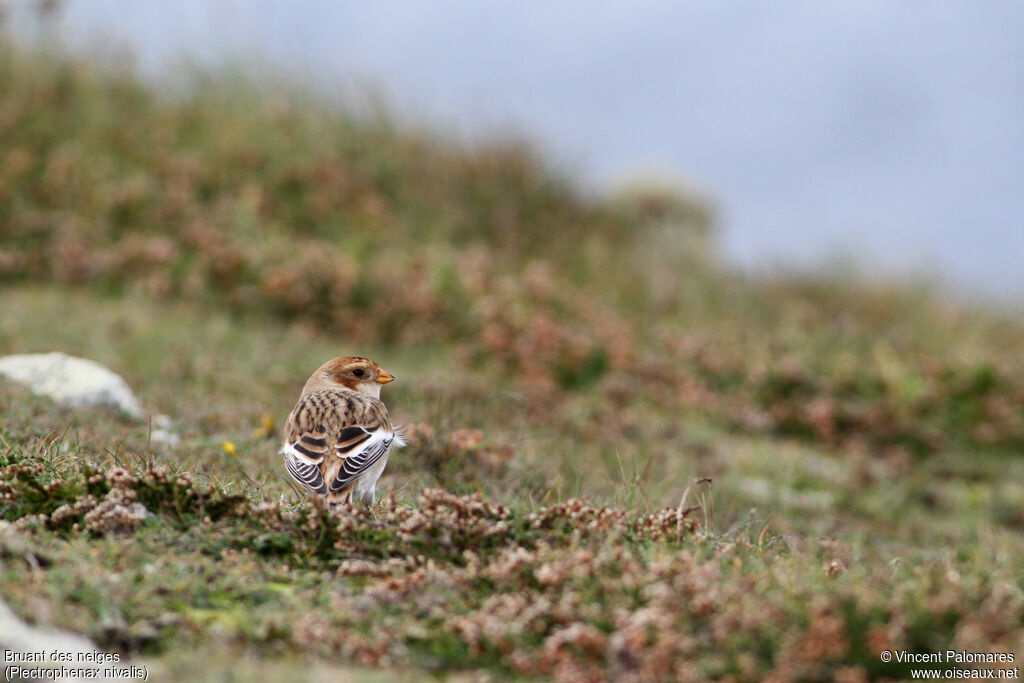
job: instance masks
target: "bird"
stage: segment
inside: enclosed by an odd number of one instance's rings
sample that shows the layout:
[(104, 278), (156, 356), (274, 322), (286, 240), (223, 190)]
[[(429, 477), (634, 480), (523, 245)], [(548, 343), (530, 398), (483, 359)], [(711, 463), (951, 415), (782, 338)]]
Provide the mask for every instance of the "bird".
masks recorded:
[(376, 484), (386, 466), (391, 448), (405, 446), (402, 430), (393, 426), (386, 406), (380, 399), (381, 387), (396, 380), (394, 376), (369, 359), (356, 356), (336, 357), (323, 364), (310, 376), (285, 424), (282, 452), (288, 473), (306, 490), (322, 498), (332, 507), (359, 502), (371, 508), (376, 504)]

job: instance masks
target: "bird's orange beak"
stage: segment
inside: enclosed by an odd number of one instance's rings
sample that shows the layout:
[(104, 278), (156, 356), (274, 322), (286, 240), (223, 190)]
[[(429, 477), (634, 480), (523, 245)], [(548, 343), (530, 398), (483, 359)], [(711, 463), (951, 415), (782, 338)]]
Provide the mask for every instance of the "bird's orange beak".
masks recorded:
[(381, 369), (378, 374), (375, 381), (380, 384), (386, 384), (394, 381), (395, 377), (386, 371)]

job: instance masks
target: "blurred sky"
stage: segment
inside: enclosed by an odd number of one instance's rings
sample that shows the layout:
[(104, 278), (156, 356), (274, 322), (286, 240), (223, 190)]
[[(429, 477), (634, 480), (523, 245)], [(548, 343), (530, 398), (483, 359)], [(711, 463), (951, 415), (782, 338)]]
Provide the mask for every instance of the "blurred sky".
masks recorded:
[(336, 94), (354, 93), (368, 83), (383, 93), (399, 114), (470, 135), (491, 131), (513, 131), (535, 141), (587, 188), (605, 190), (638, 173), (655, 173), (701, 187), (717, 205), (724, 253), (745, 266), (822, 263), (839, 254), (855, 257), (864, 273), (938, 273), (957, 291), (1003, 300), (1024, 301), (1024, 3), (1017, 0), (939, 0), (927, 3), (842, 1), (771, 4), (753, 0), (668, 0), (527, 2), (464, 0), (384, 2), (336, 2), (325, 0), (65, 0), (57, 33), (72, 46), (128, 46), (147, 75), (158, 77), (183, 58), (208, 65), (229, 58), (282, 69)]

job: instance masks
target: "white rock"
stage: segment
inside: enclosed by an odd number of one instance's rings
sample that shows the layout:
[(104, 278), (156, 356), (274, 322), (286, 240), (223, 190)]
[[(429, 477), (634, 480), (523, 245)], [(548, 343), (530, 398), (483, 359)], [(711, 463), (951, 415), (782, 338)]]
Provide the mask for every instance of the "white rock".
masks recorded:
[(181, 437), (174, 428), (173, 422), (169, 416), (161, 414), (152, 415), (151, 424), (150, 442), (155, 445), (162, 446), (168, 449), (177, 449), (181, 444)]
[(23, 354), (0, 357), (0, 374), (25, 385), (34, 393), (50, 397), (59, 404), (71, 407), (94, 405), (114, 408), (138, 418), (143, 416), (141, 405), (127, 384), (121, 377), (94, 361), (74, 357), (58, 352), (44, 354)]
[[(71, 653), (73, 661), (77, 661), (77, 653), (95, 653), (100, 652), (93, 643), (81, 636), (44, 628), (30, 626), (17, 617), (0, 598), (0, 648), (6, 653), (47, 651), (41, 666), (45, 668), (59, 666), (60, 662), (52, 661), (49, 657), (50, 651), (57, 651)], [(31, 556), (31, 544), (8, 522), (0, 520), (0, 556), (5, 555), (16, 557), (20, 555)], [(25, 660), (5, 654), (5, 669), (11, 665), (12, 660)], [(23, 664), (27, 668), (37, 666), (36, 662)]]
[[(7, 651), (18, 652), (29, 652), (48, 651), (43, 666), (47, 668), (60, 665), (60, 661), (49, 661), (49, 653), (55, 651), (70, 653), (74, 661), (77, 661), (77, 653), (98, 653), (102, 651), (82, 636), (46, 629), (35, 628), (22, 621), (0, 600), (0, 647)], [(37, 664), (23, 664), (27, 668)]]

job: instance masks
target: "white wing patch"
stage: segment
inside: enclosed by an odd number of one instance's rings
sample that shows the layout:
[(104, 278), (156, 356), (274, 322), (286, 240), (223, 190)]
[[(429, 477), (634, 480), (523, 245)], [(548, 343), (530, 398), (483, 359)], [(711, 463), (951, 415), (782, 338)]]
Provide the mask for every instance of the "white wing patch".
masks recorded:
[[(349, 428), (344, 430), (349, 438), (345, 439), (346, 444), (339, 443), (337, 451), (339, 457), (343, 457), (343, 463), (334, 480), (330, 485), (330, 491), (335, 492), (344, 488), (357, 479), (379, 461), (386, 456), (396, 436), (394, 432), (381, 430), (371, 431), (361, 428)], [(351, 432), (357, 429), (361, 430), (365, 433), (360, 437), (351, 438)]]
[(282, 447), (281, 452), (285, 457), (285, 462), (288, 472), (296, 481), (315, 493), (325, 496), (327, 489), (319, 465), (319, 461), (313, 461), (307, 456), (294, 448), (292, 444), (286, 444)]
[(344, 461), (333, 482), (328, 486), (321, 469), (324, 456), (312, 457), (311, 447), (318, 444), (308, 443), (313, 440), (307, 436), (292, 443), (285, 443), (281, 449), (288, 472), (301, 485), (319, 495), (340, 491), (365, 475), (359, 482), (360, 493), (366, 495), (363, 489), (370, 491), (370, 497), (378, 479), (383, 470), (391, 447), (403, 447), (406, 443), (403, 432), (400, 428), (390, 431), (359, 426), (342, 428), (334, 453)]

